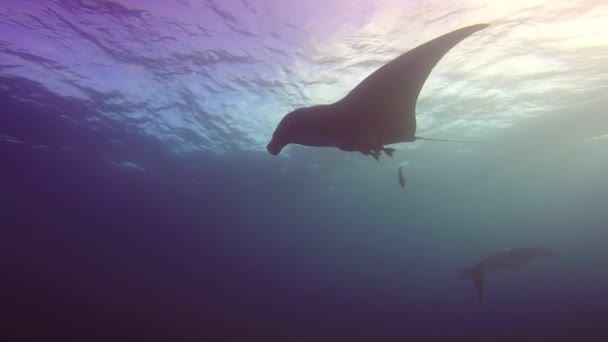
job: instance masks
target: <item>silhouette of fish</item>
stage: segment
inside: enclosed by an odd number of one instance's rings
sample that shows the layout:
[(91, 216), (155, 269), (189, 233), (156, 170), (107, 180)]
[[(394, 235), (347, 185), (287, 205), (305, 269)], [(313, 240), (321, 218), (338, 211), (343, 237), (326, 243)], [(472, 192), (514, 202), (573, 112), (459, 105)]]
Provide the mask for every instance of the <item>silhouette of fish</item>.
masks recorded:
[(405, 188), (406, 182), (406, 178), (404, 173), (403, 170), (404, 165), (401, 165), (398, 170), (399, 183), (402, 188)]

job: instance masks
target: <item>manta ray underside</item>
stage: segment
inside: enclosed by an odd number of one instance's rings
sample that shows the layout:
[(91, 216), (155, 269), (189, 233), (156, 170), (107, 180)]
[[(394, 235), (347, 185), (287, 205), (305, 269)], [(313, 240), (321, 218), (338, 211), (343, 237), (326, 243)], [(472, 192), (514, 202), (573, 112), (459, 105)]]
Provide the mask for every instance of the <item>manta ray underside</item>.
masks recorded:
[(487, 27), (489, 24), (480, 24), (462, 28), (439, 37), (417, 47), (389, 62), (368, 76), (343, 98), (335, 103), (297, 109), (287, 114), (278, 125), (267, 148), (272, 155), (277, 155), (288, 144), (324, 147), (336, 147), (346, 151), (358, 151), (366, 155), (372, 155), (377, 160), (382, 151), (391, 156), (394, 149), (387, 148), (383, 145), (404, 142), (416, 141), (416, 119), (415, 112), (417, 99), (426, 80), (434, 67), (451, 48), (472, 34)]

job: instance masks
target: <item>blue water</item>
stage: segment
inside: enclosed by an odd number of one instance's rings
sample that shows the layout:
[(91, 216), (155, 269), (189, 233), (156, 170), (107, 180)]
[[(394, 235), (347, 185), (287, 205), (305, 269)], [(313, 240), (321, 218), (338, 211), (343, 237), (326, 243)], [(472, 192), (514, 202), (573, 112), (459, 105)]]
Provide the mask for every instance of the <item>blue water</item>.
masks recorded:
[[(0, 0), (0, 316), (2, 341), (605, 341), (608, 337), (607, 210), (608, 167), (606, 97), (608, 46), (604, 40), (607, 6), (593, 3), (515, 4), (506, 1), (443, 6), (429, 2), (325, 1), (325, 11), (319, 11), (320, 1), (289, 5), (272, 1), (184, 1), (149, 4), (138, 1), (50, 1), (46, 4)], [(334, 100), (376, 67), (421, 42), (463, 26), (487, 20), (496, 24), (448, 54), (426, 84), (418, 107), (420, 133), (437, 138), (485, 140), (477, 144), (414, 143), (397, 145), (396, 157), (380, 160), (339, 150), (289, 146), (281, 156), (273, 157), (263, 150), (277, 122), (290, 109)], [(471, 282), (460, 278), (460, 271), (503, 247), (547, 247), (556, 255), (535, 260), (521, 269), (488, 273), (485, 303), (479, 304)], [(403, 189), (398, 184), (397, 168), (404, 163), (409, 184)]]

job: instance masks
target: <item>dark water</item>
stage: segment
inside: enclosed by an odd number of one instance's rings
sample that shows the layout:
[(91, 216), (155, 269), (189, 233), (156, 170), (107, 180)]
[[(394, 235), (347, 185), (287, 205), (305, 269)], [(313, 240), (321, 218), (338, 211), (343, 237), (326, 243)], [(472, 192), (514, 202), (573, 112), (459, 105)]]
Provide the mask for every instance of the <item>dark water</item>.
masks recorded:
[[(368, 172), (336, 177), (334, 189), (325, 187), (314, 168), (280, 172), (292, 162), (256, 152), (220, 157), (212, 155), (176, 156), (152, 140), (134, 138), (125, 153), (139, 156), (144, 170), (112, 164), (94, 150), (104, 147), (108, 132), (75, 127), (30, 104), (24, 104), (2, 96), (2, 128), (22, 129), (52, 145), (43, 149), (16, 143), (2, 143), (2, 272), (4, 333), (24, 338), (65, 338), (79, 340), (366, 340), (483, 340), (588, 340), (604, 334), (607, 309), (605, 265), (605, 182), (592, 185), (563, 183), (554, 197), (538, 190), (556, 182), (535, 175), (532, 184), (509, 183), (529, 170), (514, 171), (514, 177), (492, 170), (449, 170), (460, 181), (446, 181), (440, 170), (424, 177), (430, 184), (417, 184), (415, 167), (406, 192), (397, 186), (396, 170)], [(554, 250), (557, 256), (533, 263), (519, 271), (490, 274), (486, 304), (478, 305), (471, 284), (458, 278), (459, 271), (495, 249), (514, 245), (541, 245)], [(73, 138), (81, 148), (79, 152), (61, 147)], [(83, 109), (60, 102), (64, 111)]]
[[(198, 93), (187, 85), (159, 100), (155, 90), (106, 89), (100, 71), (98, 83), (77, 78), (79, 68), (66, 61), (67, 70), (49, 62), (44, 70), (32, 66), (34, 55), (12, 43), (0, 45), (0, 228), (0, 335), (3, 341), (570, 341), (604, 341), (608, 339), (607, 209), (606, 116), (601, 86), (580, 90), (549, 89), (557, 93), (526, 97), (510, 84), (492, 84), (512, 91), (515, 99), (470, 101), (463, 92), (463, 107), (453, 108), (455, 125), (450, 127), (443, 111), (431, 112), (422, 126), (430, 133), (459, 138), (460, 124), (472, 128), (461, 136), (480, 134), (491, 142), (480, 145), (450, 145), (422, 142), (400, 147), (395, 159), (378, 162), (362, 156), (331, 150), (290, 147), (286, 156), (272, 157), (261, 148), (281, 111), (257, 120), (242, 113), (221, 115), (236, 104), (224, 98), (200, 108), (196, 103), (213, 92)], [(480, 306), (470, 282), (459, 278), (460, 271), (498, 249), (518, 246), (547, 247), (555, 256), (539, 259), (519, 270), (488, 273), (485, 302)], [(68, 5), (54, 2), (40, 12), (8, 2), (2, 8), (33, 17), (59, 19), (61, 11), (90, 11), (99, 18), (115, 18), (106, 26), (125, 28), (132, 17), (150, 24), (148, 35), (171, 21), (156, 12), (138, 12), (144, 5), (109, 6), (110, 2), (74, 2)], [(109, 63), (129, 63), (146, 69), (153, 88), (180, 68), (170, 62), (153, 64), (163, 59), (128, 59), (117, 50), (105, 51)], [(608, 54), (578, 55), (579, 65), (599, 66)], [(481, 127), (485, 113), (507, 109), (510, 100), (521, 104), (502, 120), (500, 112)], [(238, 14), (207, 6), (230, 25), (240, 22)], [(404, 161), (409, 182), (405, 190), (398, 187), (397, 168)], [(600, 84), (608, 79), (602, 66), (585, 79)], [(273, 85), (267, 83), (257, 101), (272, 101)], [(540, 115), (514, 119), (518, 113), (540, 111), (533, 104), (546, 103)], [(429, 94), (421, 103), (431, 109), (441, 95)], [(220, 65), (240, 64), (223, 54)], [(463, 115), (476, 107), (483, 112), (474, 117)], [(199, 69), (219, 74), (209, 63)], [(68, 89), (80, 88), (79, 96), (66, 94)], [(9, 40), (8, 31), (1, 31), (2, 44)], [(2, 15), (5, 30), (9, 18), (24, 17)], [(272, 104), (277, 110), (295, 103)], [(247, 101), (254, 101), (256, 91), (253, 87)], [(273, 5), (255, 7), (259, 14)], [(333, 9), (348, 5), (335, 1)], [(57, 73), (69, 77), (57, 82)], [(367, 17), (352, 21), (367, 23)]]

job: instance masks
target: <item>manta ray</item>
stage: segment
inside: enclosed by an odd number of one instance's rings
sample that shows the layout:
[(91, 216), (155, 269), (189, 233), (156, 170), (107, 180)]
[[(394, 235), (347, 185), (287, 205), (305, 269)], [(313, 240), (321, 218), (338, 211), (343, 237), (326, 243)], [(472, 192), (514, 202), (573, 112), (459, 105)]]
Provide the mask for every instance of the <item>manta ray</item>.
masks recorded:
[(553, 256), (553, 252), (543, 248), (506, 248), (484, 258), (478, 263), (472, 267), (465, 269), (461, 272), (461, 278), (472, 280), (474, 284), (480, 303), (483, 303), (484, 297), (484, 284), (485, 274), (487, 271), (504, 269), (518, 269), (531, 262), (531, 260), (539, 256)]
[(422, 138), (416, 136), (416, 105), (419, 94), (425, 82), (432, 70), (442, 57), (454, 46), (472, 34), (489, 26), (489, 24), (478, 24), (459, 29), (429, 41), (405, 53), (384, 65), (363, 80), (343, 98), (334, 103), (296, 109), (284, 116), (277, 126), (267, 148), (268, 152), (273, 155), (278, 155), (287, 144), (295, 144), (320, 147), (336, 147), (344, 151), (357, 151), (365, 155), (370, 155), (378, 161), (382, 151), (391, 157), (395, 150), (384, 145), (405, 142), (411, 142)]

